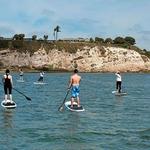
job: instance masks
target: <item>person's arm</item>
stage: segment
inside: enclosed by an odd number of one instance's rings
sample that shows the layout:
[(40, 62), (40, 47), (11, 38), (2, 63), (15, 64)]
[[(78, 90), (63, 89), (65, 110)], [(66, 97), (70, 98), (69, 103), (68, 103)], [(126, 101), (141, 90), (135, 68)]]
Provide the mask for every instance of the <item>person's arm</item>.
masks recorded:
[(80, 75), (80, 79), (79, 84), (81, 81), (81, 77)]
[(72, 85), (72, 77), (70, 77), (70, 79), (68, 89), (70, 89)]
[(13, 88), (13, 83), (12, 76), (10, 76), (10, 81)]
[(118, 77), (120, 77), (120, 75), (118, 73), (114, 74)]

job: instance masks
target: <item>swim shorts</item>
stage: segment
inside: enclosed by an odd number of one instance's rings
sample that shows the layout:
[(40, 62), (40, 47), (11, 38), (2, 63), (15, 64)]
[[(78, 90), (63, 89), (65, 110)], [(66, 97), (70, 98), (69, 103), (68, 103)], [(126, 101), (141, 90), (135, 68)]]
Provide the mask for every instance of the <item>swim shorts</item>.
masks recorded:
[(79, 90), (80, 92), (79, 86), (72, 86), (71, 96), (74, 98), (78, 97), (79, 95)]

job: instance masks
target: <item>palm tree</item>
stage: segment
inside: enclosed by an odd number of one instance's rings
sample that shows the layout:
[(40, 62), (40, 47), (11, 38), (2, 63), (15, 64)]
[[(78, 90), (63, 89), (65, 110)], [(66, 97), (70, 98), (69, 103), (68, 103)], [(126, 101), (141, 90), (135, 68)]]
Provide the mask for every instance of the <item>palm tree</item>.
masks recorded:
[(58, 32), (62, 32), (60, 30), (60, 26), (57, 25), (54, 29), (54, 34), (53, 32), (54, 38), (54, 40), (58, 41), (57, 40), (58, 36)]

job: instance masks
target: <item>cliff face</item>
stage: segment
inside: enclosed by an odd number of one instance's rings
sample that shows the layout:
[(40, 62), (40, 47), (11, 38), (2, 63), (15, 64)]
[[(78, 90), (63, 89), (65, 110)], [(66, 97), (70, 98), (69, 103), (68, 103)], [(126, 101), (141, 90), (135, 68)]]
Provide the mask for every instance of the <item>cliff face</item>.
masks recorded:
[(124, 48), (106, 47), (95, 47), (91, 48), (89, 47), (85, 47), (82, 49), (78, 49), (76, 53), (70, 53), (63, 51), (59, 51), (56, 49), (49, 50), (48, 54), (44, 49), (40, 49), (37, 51), (32, 55), (28, 52), (24, 53), (21, 53), (16, 51), (8, 50), (4, 50), (0, 51), (0, 65), (6, 67), (12, 66), (23, 67), (33, 67), (37, 68), (42, 67), (47, 67), (50, 69), (58, 69), (73, 70), (75, 66), (76, 67), (81, 71), (90, 72), (112, 72), (117, 71), (117, 70), (126, 72), (127, 71), (132, 71), (130, 72), (139, 71), (150, 71), (150, 60), (147, 56), (141, 55), (137, 52), (133, 50), (123, 49)]

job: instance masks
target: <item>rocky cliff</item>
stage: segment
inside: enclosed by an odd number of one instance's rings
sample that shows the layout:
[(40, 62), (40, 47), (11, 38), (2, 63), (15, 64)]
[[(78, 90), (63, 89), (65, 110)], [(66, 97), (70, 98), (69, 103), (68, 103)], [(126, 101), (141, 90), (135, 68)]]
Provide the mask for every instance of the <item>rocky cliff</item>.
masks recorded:
[(139, 54), (139, 53), (133, 50), (126, 49), (113, 47), (100, 47), (96, 46), (92, 48), (87, 46), (86, 46), (81, 49), (78, 49), (76, 53), (71, 53), (64, 51), (66, 50), (59, 51), (56, 49), (52, 49), (47, 52), (46, 52), (44, 48), (42, 48), (35, 52), (31, 55), (29, 51), (25, 52), (20, 52), (13, 50), (8, 50), (10, 49), (0, 51), (0, 63), (1, 67), (22, 67), (39, 68), (46, 67), (51, 70), (55, 69), (59, 70), (66, 70), (70, 71), (74, 69), (76, 66), (80, 71), (87, 72), (113, 72), (118, 70), (124, 72), (128, 71), (132, 72), (139, 71), (150, 71), (150, 60), (147, 56)]

